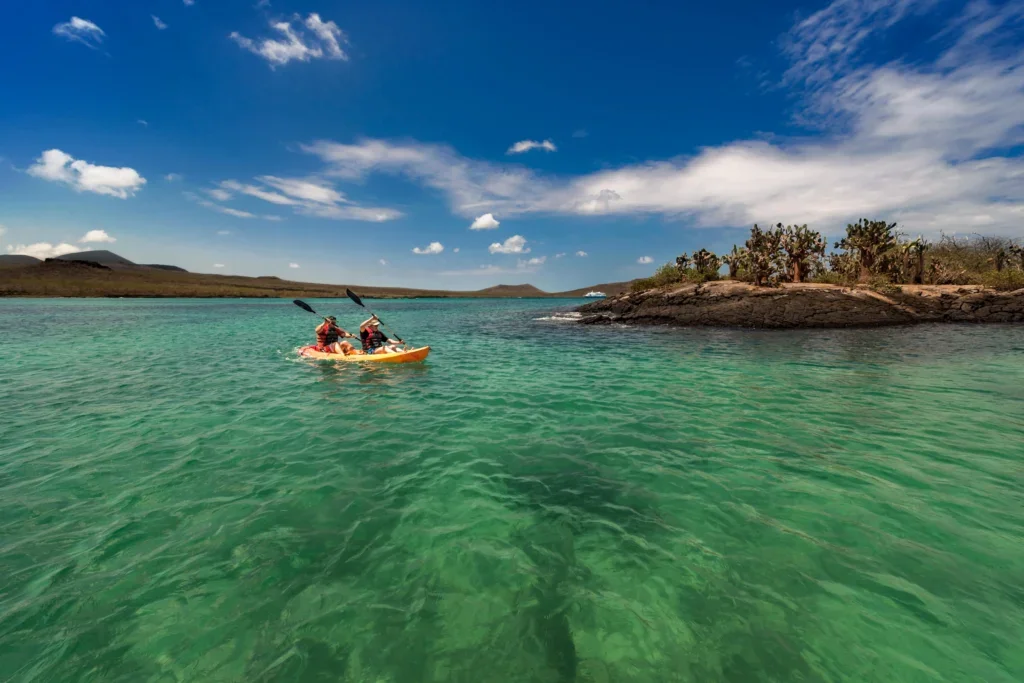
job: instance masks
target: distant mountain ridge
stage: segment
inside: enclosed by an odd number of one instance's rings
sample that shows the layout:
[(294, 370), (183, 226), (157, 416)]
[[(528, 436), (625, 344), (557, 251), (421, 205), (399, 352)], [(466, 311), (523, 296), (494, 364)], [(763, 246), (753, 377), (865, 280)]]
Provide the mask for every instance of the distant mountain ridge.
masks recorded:
[(87, 261), (97, 263), (108, 266), (136, 266), (137, 264), (114, 253), (108, 250), (93, 250), (91, 251), (77, 252), (63, 255), (56, 257), (57, 260), (68, 261)]
[(0, 268), (4, 267), (25, 266), (40, 264), (40, 259), (26, 255), (5, 254), (0, 256)]
[(442, 290), (294, 282), (271, 276), (258, 278), (189, 272), (176, 266), (153, 264), (137, 264), (109, 250), (95, 250), (74, 253), (43, 261), (30, 256), (0, 254), (0, 296), (143, 297), (309, 297), (342, 298), (348, 286), (367, 298), (477, 297), (482, 298), (529, 298), (582, 297), (584, 293), (596, 288), (612, 296), (629, 291), (630, 282), (602, 284), (567, 292), (549, 293), (529, 284), (515, 285), (502, 284), (475, 291)]

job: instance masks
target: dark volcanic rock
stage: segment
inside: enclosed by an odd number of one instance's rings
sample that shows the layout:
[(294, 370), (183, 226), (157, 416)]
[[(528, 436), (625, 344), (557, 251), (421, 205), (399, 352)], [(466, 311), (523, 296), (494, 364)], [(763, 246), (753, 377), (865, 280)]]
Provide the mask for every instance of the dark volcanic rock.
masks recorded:
[(71, 261), (84, 261), (97, 263), (107, 266), (135, 266), (136, 264), (108, 250), (92, 250), (67, 254), (57, 257), (58, 260)]
[(148, 268), (176, 272), (187, 273), (188, 271), (186, 269), (176, 266), (171, 265), (155, 264), (143, 264), (139, 267)]
[(111, 270), (111, 268), (98, 262), (77, 259), (71, 260), (60, 258), (48, 258), (39, 265), (44, 267), (55, 268), (62, 268), (83, 267), (104, 270)]
[(1011, 292), (1000, 292), (976, 286), (899, 286), (884, 294), (867, 288), (814, 284), (788, 284), (777, 288), (759, 287), (737, 281), (718, 281), (697, 285), (691, 284), (612, 297), (584, 305), (578, 309), (584, 316), (580, 321), (585, 324), (620, 322), (701, 326), (775, 328), (822, 328), (883, 326), (928, 322), (1024, 322), (1024, 289)]

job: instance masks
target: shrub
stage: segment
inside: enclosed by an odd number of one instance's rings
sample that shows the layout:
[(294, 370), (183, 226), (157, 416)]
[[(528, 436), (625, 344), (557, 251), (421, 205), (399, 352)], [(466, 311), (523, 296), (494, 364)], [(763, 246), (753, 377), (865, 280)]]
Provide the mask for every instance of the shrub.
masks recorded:
[(844, 286), (851, 284), (851, 279), (840, 273), (830, 270), (823, 269), (815, 273), (810, 279), (811, 282), (823, 284), (831, 284)]
[(732, 251), (724, 255), (721, 259), (722, 263), (729, 267), (729, 279), (738, 279), (741, 271), (745, 266), (747, 258), (747, 250), (733, 245)]
[(858, 223), (848, 224), (846, 237), (835, 243), (834, 247), (845, 251), (856, 259), (859, 265), (859, 280), (865, 282), (874, 274), (881, 258), (897, 244), (897, 236), (893, 231), (896, 223), (888, 224), (884, 221), (873, 221), (863, 218)]
[(1005, 290), (1009, 291), (1024, 288), (1024, 270), (1008, 269), (1008, 268), (1001, 271), (989, 271), (978, 274), (971, 284), (979, 284), (999, 290)]
[(693, 254), (693, 264), (694, 270), (702, 273), (711, 272), (717, 273), (721, 266), (721, 260), (714, 253), (702, 248)]
[(801, 226), (788, 226), (781, 232), (780, 246), (784, 255), (784, 270), (788, 278), (798, 283), (812, 271), (813, 264), (824, 257), (827, 243), (819, 232), (810, 230), (805, 223)]
[(746, 242), (747, 256), (746, 265), (752, 275), (754, 284), (760, 286), (767, 284), (779, 266), (781, 254), (782, 226), (780, 222), (777, 227), (762, 231), (756, 223), (752, 229), (750, 237)]
[(1017, 266), (1024, 267), (1019, 255), (1020, 247), (1008, 238), (992, 237), (977, 235), (962, 237), (943, 235), (930, 251), (932, 262), (929, 266), (929, 271), (933, 270), (936, 262), (941, 264), (940, 269), (953, 272), (978, 273), (994, 270), (998, 272)]
[(638, 292), (665, 286), (684, 281), (686, 275), (686, 271), (682, 271), (674, 264), (667, 263), (658, 268), (653, 276), (646, 278), (640, 279), (632, 283), (631, 287), (631, 291)]

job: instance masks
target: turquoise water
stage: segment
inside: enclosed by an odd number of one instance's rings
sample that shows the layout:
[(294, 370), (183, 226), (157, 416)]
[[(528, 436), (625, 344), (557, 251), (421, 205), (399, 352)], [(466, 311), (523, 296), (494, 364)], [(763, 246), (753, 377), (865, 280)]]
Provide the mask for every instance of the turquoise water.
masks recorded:
[[(341, 366), (297, 360), (293, 349), (313, 336), (314, 317), (283, 301), (0, 300), (0, 681), (364, 681), (368, 682), (627, 681), (1021, 681), (1024, 670), (1024, 326), (935, 326), (881, 330), (776, 332), (579, 327), (554, 314), (577, 302), (541, 300), (436, 300), (371, 302), (386, 323), (435, 351), (421, 366)], [(363, 318), (351, 302), (310, 302), (350, 327)]]

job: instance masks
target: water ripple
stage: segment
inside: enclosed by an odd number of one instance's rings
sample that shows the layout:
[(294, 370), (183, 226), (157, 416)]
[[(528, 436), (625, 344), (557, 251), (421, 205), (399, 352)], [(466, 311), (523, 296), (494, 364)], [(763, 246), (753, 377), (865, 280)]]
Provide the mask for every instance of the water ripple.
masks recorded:
[[(1024, 676), (1019, 644), (1024, 638), (1024, 328), (1004, 326), (798, 332), (593, 328), (565, 325), (570, 301), (386, 301), (374, 307), (404, 333), (435, 347), (425, 365), (364, 367), (299, 361), (293, 352), (313, 323), (288, 302), (0, 301), (0, 415), (0, 679), (16, 681), (669, 681), (1020, 681)], [(57, 332), (75, 339), (73, 355), (38, 346), (38, 339)], [(350, 303), (324, 300), (315, 306), (356, 319)]]

